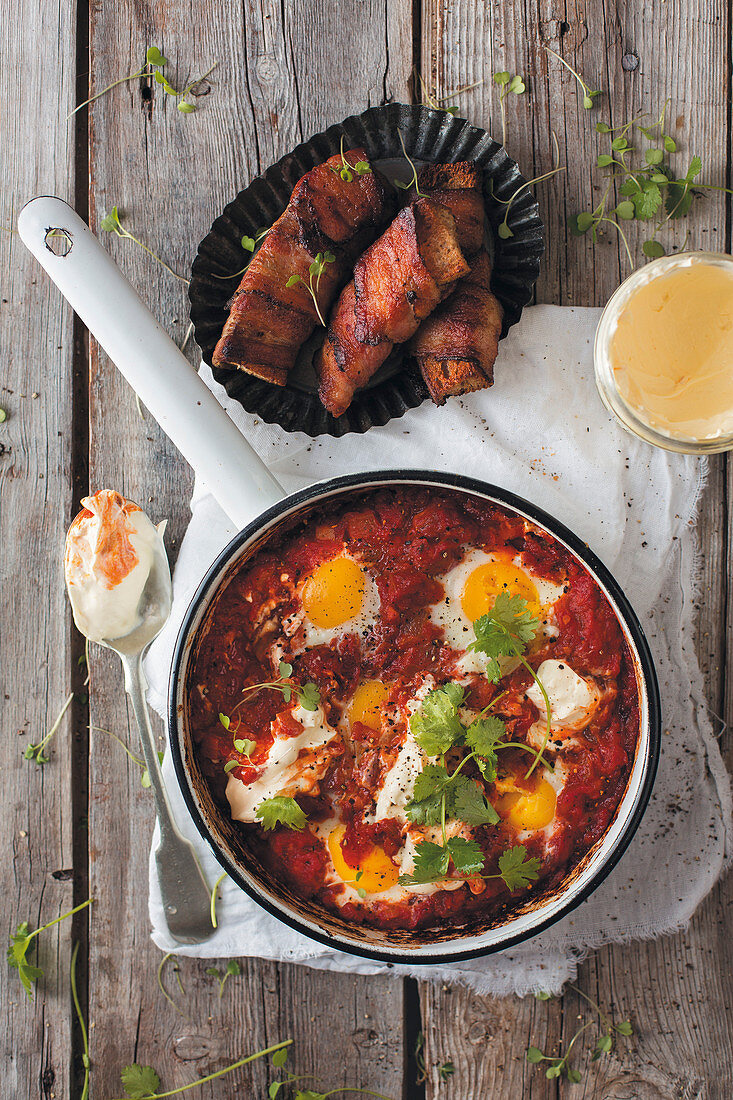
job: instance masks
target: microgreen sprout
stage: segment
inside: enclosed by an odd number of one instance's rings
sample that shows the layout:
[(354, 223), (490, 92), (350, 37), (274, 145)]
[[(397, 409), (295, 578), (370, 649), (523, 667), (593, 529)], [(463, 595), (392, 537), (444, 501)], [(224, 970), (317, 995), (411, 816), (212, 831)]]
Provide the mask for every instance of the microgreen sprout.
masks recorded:
[(508, 220), (511, 208), (518, 197), (531, 186), (550, 178), (561, 172), (566, 170), (565, 166), (560, 166), (552, 169), (545, 173), (533, 178), (519, 186), (512, 194), (508, 200), (504, 200), (492, 192), (493, 199), (506, 207), (503, 220), (499, 225), (497, 229), (498, 236), (502, 239), (508, 239), (514, 236), (513, 231), (509, 225)]
[(234, 976), (240, 976), (242, 972), (240, 964), (234, 958), (228, 961), (226, 968), (222, 974), (216, 967), (210, 967), (205, 970), (206, 974), (216, 978), (219, 983), (219, 999), (222, 998), (225, 985), (229, 977)]
[(28, 921), (21, 922), (14, 933), (10, 934), (10, 942), (7, 952), (7, 957), (10, 967), (18, 970), (21, 982), (30, 1000), (33, 1000), (33, 983), (45, 973), (40, 967), (30, 964), (27, 960), (27, 953), (35, 938), (45, 931), (64, 920), (72, 916), (91, 905), (93, 900), (91, 898), (30, 933)]
[[(166, 989), (163, 983), (163, 971), (168, 960), (175, 957), (170, 951), (162, 956), (157, 971), (157, 984), (163, 996), (179, 1014), (185, 1019), (189, 1019)], [(181, 993), (185, 998), (185, 993), (180, 976), (180, 969), (177, 961), (173, 967), (177, 983)]]
[(0, 423), (1, 423), (5, 422), (7, 418), (7, 414), (6, 410), (2, 407), (0, 407)]
[[(538, 1064), (545, 1061), (549, 1063), (544, 1073), (548, 1079), (558, 1078), (564, 1075), (571, 1083), (578, 1083), (582, 1077), (579, 1070), (570, 1066), (569, 1061), (572, 1049), (579, 1037), (594, 1023), (592, 1019), (578, 1028), (572, 1038), (564, 1055), (552, 1056), (544, 1054), (542, 1050), (534, 1046), (530, 1046), (526, 1053), (527, 1060), (532, 1064)], [(627, 1038), (633, 1035), (633, 1027), (628, 1019), (616, 1024), (612, 1021), (594, 1000), (577, 987), (571, 984), (569, 987), (587, 1002), (600, 1019), (604, 1029), (598, 1039), (591, 1055), (591, 1060), (595, 1061), (613, 1049), (616, 1034)], [(550, 1000), (550, 993), (539, 992), (534, 995), (539, 1000)]]
[(176, 278), (188, 286), (189, 280), (176, 272), (146, 245), (126, 229), (121, 223), (117, 205), (114, 205), (110, 214), (105, 214), (100, 223), (100, 227), (103, 231), (115, 233), (119, 238), (133, 241), (147, 253), (167, 271)]
[(345, 135), (342, 133), (340, 143), (340, 151), (341, 167), (332, 167), (332, 171), (340, 177), (343, 182), (352, 182), (354, 171), (359, 176), (366, 174), (371, 173), (372, 169), (368, 162), (364, 160), (359, 160), (353, 165), (345, 158), (344, 149)]
[(91, 1062), (87, 1028), (81, 1008), (78, 993), (76, 977), (76, 966), (79, 947), (79, 943), (75, 943), (73, 950), (70, 967), (70, 983), (74, 1008), (82, 1037), (82, 1062), (84, 1069), (84, 1078), (80, 1100), (87, 1100), (89, 1093)]
[(398, 133), (404, 156), (412, 170), (412, 178), (406, 183), (396, 179), (393, 180), (394, 186), (401, 190), (408, 190), (414, 187), (417, 196), (420, 197), (424, 194), (420, 190), (418, 182), (418, 174), (417, 169), (414, 163), (407, 153), (404, 141), (401, 133), (398, 129)]
[(25, 760), (32, 760), (38, 765), (43, 765), (48, 762), (50, 758), (46, 755), (45, 750), (48, 744), (57, 732), (66, 713), (72, 702), (75, 694), (72, 691), (69, 695), (51, 727), (39, 743), (27, 745), (24, 751), (23, 756)]
[(318, 300), (318, 296), (321, 277), (326, 265), (335, 262), (335, 256), (330, 250), (324, 253), (318, 252), (309, 267), (309, 277), (306, 283), (299, 274), (290, 275), (286, 283), (286, 287), (290, 288), (302, 282), (313, 301), (318, 318), (322, 326), (326, 328), (326, 323), (323, 317)]
[[(240, 243), (243, 249), (253, 255), (257, 247), (270, 231), (270, 227), (262, 227), (252, 236), (246, 234), (242, 236)], [(244, 267), (231, 275), (220, 275), (212, 273), (212, 277), (222, 280), (234, 278), (243, 275), (248, 267), (252, 257), (250, 257)]]
[[(151, 787), (151, 779), (145, 761), (133, 753), (127, 746), (121, 738), (112, 731), (95, 725), (90, 725), (88, 730), (101, 732), (114, 739), (122, 748), (132, 763), (136, 765), (140, 768), (140, 783), (143, 788), (148, 789)], [(158, 761), (162, 764), (164, 753), (158, 750)]]
[(227, 876), (227, 872), (223, 872), (219, 877), (211, 890), (210, 905), (210, 916), (212, 927), (216, 929), (218, 926), (216, 911), (216, 899), (217, 901), (219, 887), (223, 881)]
[(454, 116), (458, 113), (458, 107), (454, 105), (446, 106), (447, 102), (457, 97), (467, 91), (480, 86), (484, 83), (483, 79), (461, 87), (452, 92), (440, 97), (435, 93), (431, 92), (428, 86), (420, 73), (415, 70), (420, 85), (421, 93), (421, 103), (431, 109), (444, 111)]
[(524, 79), (521, 75), (513, 75), (506, 71), (501, 71), (493, 74), (493, 82), (501, 89), (499, 98), (502, 129), (502, 146), (506, 146), (506, 118), (505, 99), (511, 93), (515, 95), (522, 95), (526, 90), (526, 85)]
[(160, 1100), (186, 1092), (199, 1086), (229, 1074), (235, 1070), (255, 1060), (290, 1046), (294, 1040), (289, 1039), (268, 1047), (233, 1063), (223, 1069), (213, 1072), (190, 1083), (164, 1092), (157, 1091), (161, 1086), (160, 1078), (154, 1068), (134, 1063), (122, 1069), (121, 1080), (127, 1096), (121, 1100)]
[(592, 90), (585, 82), (575, 69), (559, 54), (547, 46), (542, 47), (558, 59), (573, 76), (578, 84), (582, 92), (582, 104), (585, 109), (591, 109), (594, 105), (594, 99), (601, 94), (601, 90)]
[(134, 80), (152, 77), (163, 89), (168, 94), (178, 99), (178, 108), (181, 113), (188, 114), (196, 110), (195, 104), (191, 103), (187, 98), (190, 94), (197, 94), (194, 89), (204, 81), (218, 64), (216, 61), (202, 76), (192, 81), (180, 92), (175, 89), (162, 71), (168, 63), (158, 46), (152, 46), (146, 50), (146, 63), (139, 69), (110, 83), (99, 92), (82, 102), (67, 115), (67, 120), (84, 107), (105, 95), (114, 88), (124, 83)]

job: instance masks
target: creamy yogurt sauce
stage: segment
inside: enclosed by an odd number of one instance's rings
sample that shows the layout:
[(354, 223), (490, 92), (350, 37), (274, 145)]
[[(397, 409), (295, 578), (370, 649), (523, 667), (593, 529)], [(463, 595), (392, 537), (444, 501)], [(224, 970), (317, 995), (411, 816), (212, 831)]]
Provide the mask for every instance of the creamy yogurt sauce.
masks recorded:
[(163, 522), (157, 528), (139, 507), (114, 490), (101, 490), (82, 500), (83, 510), (77, 515), (67, 533), (65, 555), (65, 577), (75, 623), (84, 636), (95, 642), (123, 637), (140, 625), (139, 603), (153, 565), (156, 551), (162, 550)]

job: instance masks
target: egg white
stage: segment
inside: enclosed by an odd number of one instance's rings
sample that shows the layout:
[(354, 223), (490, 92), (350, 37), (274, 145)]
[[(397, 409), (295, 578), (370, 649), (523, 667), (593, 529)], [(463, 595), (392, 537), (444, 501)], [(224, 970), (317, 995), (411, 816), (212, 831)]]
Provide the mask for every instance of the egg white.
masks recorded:
[[(471, 573), (480, 566), (496, 560), (496, 556), (476, 548), (468, 553), (462, 560), (441, 578), (446, 597), (431, 608), (431, 621), (442, 629), (444, 642), (454, 650), (463, 651), (474, 639), (473, 624), (464, 613), (461, 600), (464, 589)], [(558, 631), (551, 620), (551, 609), (564, 593), (564, 587), (540, 577), (523, 565), (518, 557), (512, 561), (519, 570), (529, 577), (537, 590), (539, 603), (546, 612), (546, 620), (542, 625), (543, 632), (550, 637)], [(485, 654), (466, 650), (456, 662), (456, 671), (460, 674), (481, 673), (485, 671), (488, 659)], [(502, 673), (507, 675), (519, 663), (513, 659), (501, 659)]]

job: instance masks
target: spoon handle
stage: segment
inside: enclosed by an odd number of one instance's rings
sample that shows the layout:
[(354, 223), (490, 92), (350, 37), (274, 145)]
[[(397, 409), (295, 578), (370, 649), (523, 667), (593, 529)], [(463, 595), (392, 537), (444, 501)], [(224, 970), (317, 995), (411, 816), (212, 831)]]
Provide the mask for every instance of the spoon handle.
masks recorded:
[(197, 943), (206, 940), (213, 934), (210, 912), (211, 894), (191, 843), (183, 837), (175, 823), (165, 787), (145, 699), (145, 681), (142, 669), (142, 652), (128, 657), (121, 655), (125, 674), (125, 688), (131, 700), (142, 744), (143, 752), (155, 800), (160, 832), (160, 842), (155, 855), (164, 913), (171, 934), (180, 942)]

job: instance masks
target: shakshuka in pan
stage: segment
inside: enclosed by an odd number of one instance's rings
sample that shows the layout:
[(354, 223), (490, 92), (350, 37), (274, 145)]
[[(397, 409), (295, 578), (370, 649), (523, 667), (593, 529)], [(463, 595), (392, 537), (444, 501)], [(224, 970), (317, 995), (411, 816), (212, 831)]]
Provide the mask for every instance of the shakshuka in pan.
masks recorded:
[(393, 930), (433, 927), (510, 908), (532, 891), (556, 884), (605, 833), (625, 792), (639, 734), (639, 699), (634, 664), (615, 613), (595, 580), (558, 540), (506, 508), (460, 493), (424, 488), (381, 489), (352, 503), (325, 506), (241, 565), (215, 603), (196, 653), (187, 701), (196, 754), (215, 795), (239, 823), (258, 859), (300, 896), (318, 901), (347, 920)]

